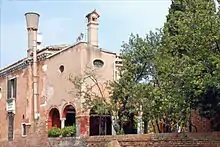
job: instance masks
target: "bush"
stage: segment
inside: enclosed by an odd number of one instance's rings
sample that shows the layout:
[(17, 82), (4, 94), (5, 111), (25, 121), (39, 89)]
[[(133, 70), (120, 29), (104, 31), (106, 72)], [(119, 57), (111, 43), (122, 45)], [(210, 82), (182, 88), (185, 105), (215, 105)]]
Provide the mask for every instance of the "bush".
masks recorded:
[(56, 127), (57, 126), (53, 127), (49, 130), (48, 135), (48, 137), (59, 137), (61, 134), (61, 129)]
[(76, 131), (76, 129), (75, 125), (71, 126), (67, 126), (62, 129), (61, 130), (62, 137), (70, 137), (74, 135), (75, 135)]

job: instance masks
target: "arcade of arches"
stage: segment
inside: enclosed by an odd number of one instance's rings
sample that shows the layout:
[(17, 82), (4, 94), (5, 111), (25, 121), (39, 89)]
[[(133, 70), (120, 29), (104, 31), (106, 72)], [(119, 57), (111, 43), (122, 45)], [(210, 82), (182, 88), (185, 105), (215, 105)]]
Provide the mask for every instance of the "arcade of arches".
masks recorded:
[[(68, 106), (65, 106), (61, 114), (57, 108), (52, 108), (49, 113), (48, 120), (48, 131), (53, 127), (63, 128), (66, 126), (71, 126), (76, 125), (76, 130), (78, 130), (78, 135), (81, 134), (89, 134), (90, 136), (99, 135), (113, 135), (114, 129), (113, 131), (112, 122), (112, 117), (110, 113), (106, 115), (100, 115), (96, 113), (94, 108), (91, 109), (90, 112), (88, 119), (80, 119), (80, 116), (77, 117), (75, 108), (71, 105), (66, 105)], [(137, 129), (133, 132), (128, 132), (134, 127), (131, 127), (132, 122), (131, 124), (127, 124), (127, 126), (123, 126), (126, 134), (135, 134), (137, 133)]]
[(48, 130), (49, 130), (53, 127), (55, 127), (62, 128), (66, 126), (72, 126), (76, 124), (76, 113), (75, 108), (71, 105), (67, 105), (63, 110), (62, 117), (60, 117), (60, 114), (58, 109), (56, 108), (52, 108), (49, 113)]
[[(62, 113), (61, 114), (63, 115), (60, 115), (60, 113), (58, 109), (56, 108), (52, 108), (49, 113), (48, 124), (48, 131), (53, 127), (63, 128), (63, 127), (67, 126), (71, 126), (76, 125), (77, 121), (76, 120), (76, 113), (75, 109), (72, 105), (69, 105), (65, 106)], [(99, 115), (96, 113), (95, 113), (94, 109), (91, 109), (88, 124), (86, 125), (89, 125), (89, 133), (91, 136), (96, 135), (111, 135), (112, 133), (112, 126), (111, 115)], [(81, 127), (80, 130), (82, 129), (83, 130)]]

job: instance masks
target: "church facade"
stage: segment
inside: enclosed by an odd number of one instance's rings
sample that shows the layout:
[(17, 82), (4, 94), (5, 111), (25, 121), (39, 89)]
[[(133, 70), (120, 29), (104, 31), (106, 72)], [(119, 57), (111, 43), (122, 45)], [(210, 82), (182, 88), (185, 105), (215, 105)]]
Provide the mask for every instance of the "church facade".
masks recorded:
[[(95, 68), (100, 81), (113, 80), (117, 78), (117, 68), (120, 60), (116, 53), (106, 51), (99, 47), (98, 42), (98, 37), (99, 15), (95, 10), (86, 15), (87, 21), (87, 41), (83, 41), (83, 34), (79, 37), (75, 43), (71, 45), (61, 45), (49, 46), (39, 50), (37, 47), (40, 43), (37, 36), (38, 32), (39, 14), (31, 12), (25, 14), (27, 23), (28, 41), (27, 57), (5, 68), (0, 70), (0, 141), (11, 141), (25, 137), (35, 132), (42, 131), (47, 132), (51, 127), (56, 126), (60, 128), (75, 124), (76, 126), (76, 135), (78, 136), (91, 134), (93, 132), (95, 136), (96, 121), (91, 122), (90, 110), (84, 109), (82, 104), (84, 100), (74, 92), (74, 85), (67, 79), (70, 75), (74, 77), (81, 75), (83, 75), (84, 71), (89, 67), (93, 69)], [(113, 133), (111, 122), (111, 117), (108, 129), (107, 131), (109, 135)], [(93, 131), (89, 129), (93, 127)]]

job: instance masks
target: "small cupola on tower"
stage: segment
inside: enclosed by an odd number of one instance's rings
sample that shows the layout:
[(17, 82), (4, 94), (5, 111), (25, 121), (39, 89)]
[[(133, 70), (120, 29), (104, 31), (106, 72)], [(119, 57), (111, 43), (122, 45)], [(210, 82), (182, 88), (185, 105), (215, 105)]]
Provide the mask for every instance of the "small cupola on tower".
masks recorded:
[(88, 36), (87, 40), (89, 46), (90, 45), (94, 47), (98, 47), (98, 26), (99, 24), (98, 19), (100, 16), (96, 11), (95, 9), (94, 11), (93, 11), (90, 13), (86, 15), (87, 21), (87, 38)]

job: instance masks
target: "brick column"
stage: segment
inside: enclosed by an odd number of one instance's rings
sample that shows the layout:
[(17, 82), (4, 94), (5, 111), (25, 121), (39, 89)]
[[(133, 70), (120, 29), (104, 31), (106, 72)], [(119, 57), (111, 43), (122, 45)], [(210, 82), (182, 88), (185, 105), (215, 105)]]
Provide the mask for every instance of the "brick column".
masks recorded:
[(76, 131), (77, 131), (76, 134), (78, 136), (88, 136), (89, 134), (89, 116), (81, 115), (79, 116), (77, 116), (76, 119), (76, 128), (77, 126)]

